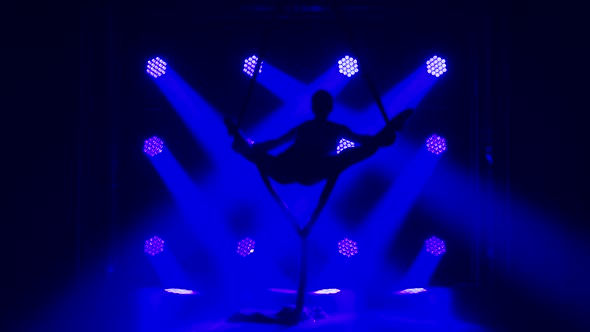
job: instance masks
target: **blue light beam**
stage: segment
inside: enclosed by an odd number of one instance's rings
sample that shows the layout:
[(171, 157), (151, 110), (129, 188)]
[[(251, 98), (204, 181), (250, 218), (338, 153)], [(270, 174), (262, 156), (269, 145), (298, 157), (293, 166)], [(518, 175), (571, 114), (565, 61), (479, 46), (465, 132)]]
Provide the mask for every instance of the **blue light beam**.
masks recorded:
[(223, 123), (222, 116), (203, 98), (197, 93), (172, 69), (168, 69), (167, 74), (158, 78), (153, 80), (158, 87), (188, 127), (193, 135), (204, 147), (207, 152), (212, 158), (217, 166), (225, 163), (226, 157), (232, 154), (232, 150), (220, 148), (223, 143), (231, 141), (227, 133), (227, 129)]

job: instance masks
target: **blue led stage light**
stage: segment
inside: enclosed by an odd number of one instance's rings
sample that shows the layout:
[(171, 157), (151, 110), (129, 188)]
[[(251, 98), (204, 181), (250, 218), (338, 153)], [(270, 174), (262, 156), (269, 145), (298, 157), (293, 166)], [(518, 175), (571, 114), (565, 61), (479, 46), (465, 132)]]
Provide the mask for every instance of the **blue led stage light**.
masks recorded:
[(150, 75), (155, 78), (157, 78), (165, 74), (166, 73), (166, 69), (167, 63), (157, 56), (156, 58), (152, 59), (147, 62), (147, 67), (146, 72)]

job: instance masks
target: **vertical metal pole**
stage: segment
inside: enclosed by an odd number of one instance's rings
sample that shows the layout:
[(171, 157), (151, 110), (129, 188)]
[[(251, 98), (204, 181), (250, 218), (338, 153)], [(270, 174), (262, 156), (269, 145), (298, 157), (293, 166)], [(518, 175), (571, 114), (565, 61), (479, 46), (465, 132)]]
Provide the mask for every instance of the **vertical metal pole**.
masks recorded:
[(472, 221), (471, 234), (471, 278), (474, 282), (476, 286), (480, 286), (480, 224), (481, 220), (480, 215), (480, 197), (481, 193), (479, 179), (480, 178), (478, 153), (479, 149), (479, 107), (478, 103), (479, 99), (479, 64), (477, 60), (479, 56), (479, 38), (477, 29), (470, 34), (470, 54), (471, 82), (469, 97), (470, 95), (470, 121), (471, 177), (473, 194), (474, 200), (471, 209), (471, 217)]
[(84, 161), (85, 129), (87, 125), (87, 116), (88, 108), (92, 103), (90, 90), (88, 80), (88, 66), (92, 61), (91, 55), (93, 54), (89, 40), (91, 36), (89, 29), (89, 22), (92, 18), (86, 9), (82, 7), (80, 18), (80, 41), (80, 78), (79, 86), (80, 88), (80, 101), (78, 125), (76, 153), (76, 190), (75, 223), (75, 272), (76, 286), (81, 288), (82, 270), (81, 264), (82, 256), (81, 239), (83, 231), (82, 227), (83, 211), (83, 191)]
[(108, 251), (109, 253), (106, 264), (107, 281), (112, 281), (118, 249), (118, 228), (117, 224), (118, 214), (118, 168), (119, 164), (118, 151), (118, 145), (120, 141), (120, 97), (122, 72), (119, 64), (122, 60), (118, 57), (122, 56), (123, 52), (118, 52), (118, 41), (117, 36), (116, 18), (114, 14), (114, 5), (113, 1), (109, 1), (105, 16), (107, 27), (106, 31), (107, 51), (108, 74), (106, 82), (108, 83), (108, 102), (110, 113), (110, 128), (111, 130), (109, 176), (110, 174), (110, 185), (109, 237), (110, 238)]
[[(481, 109), (481, 116), (479, 126), (482, 131), (479, 138), (483, 144), (477, 152), (477, 156), (478, 160), (482, 160), (485, 155), (487, 148), (493, 151), (492, 140), (492, 126), (493, 114), (497, 106), (494, 102), (492, 90), (495, 80), (494, 73), (491, 66), (494, 60), (491, 45), (493, 41), (493, 20), (485, 14), (480, 21), (484, 24), (480, 40), (482, 41), (483, 75), (485, 84), (481, 93), (481, 99), (483, 102)], [(485, 185), (482, 195), (482, 200), (481, 223), (483, 227), (480, 230), (483, 245), (480, 248), (480, 256), (482, 249), (485, 253), (485, 263), (486, 269), (485, 277), (486, 283), (494, 283), (497, 270), (497, 265), (496, 261), (497, 249), (496, 223), (494, 223), (497, 212), (493, 205), (494, 203), (492, 200), (494, 188), (491, 164), (480, 163), (480, 179)]]
[(502, 89), (499, 93), (499, 114), (497, 136), (498, 144), (501, 144), (502, 159), (503, 163), (495, 166), (502, 167), (500, 174), (497, 178), (502, 190), (502, 213), (501, 218), (502, 257), (503, 261), (502, 272), (509, 276), (511, 268), (512, 224), (510, 217), (510, 202), (511, 198), (510, 187), (510, 93), (511, 89), (510, 60), (510, 50), (511, 40), (509, 22), (511, 22), (511, 14), (509, 6), (505, 5), (507, 8), (501, 11), (502, 14), (498, 16), (498, 30), (501, 35), (498, 42), (501, 43), (498, 52), (498, 63), (503, 65), (498, 72), (500, 85)]

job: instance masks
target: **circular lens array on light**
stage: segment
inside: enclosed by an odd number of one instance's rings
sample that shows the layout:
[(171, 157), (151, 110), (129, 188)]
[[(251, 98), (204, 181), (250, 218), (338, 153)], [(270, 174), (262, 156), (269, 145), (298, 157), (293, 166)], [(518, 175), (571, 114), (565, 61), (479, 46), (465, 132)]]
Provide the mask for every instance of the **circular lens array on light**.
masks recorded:
[(312, 294), (319, 294), (323, 295), (336, 294), (340, 292), (340, 289), (332, 288), (328, 289), (323, 289), (312, 292)]
[(145, 241), (144, 249), (144, 253), (145, 252), (153, 256), (163, 251), (164, 249), (164, 240), (156, 236), (155, 236)]
[(354, 143), (354, 142), (346, 140), (347, 139), (342, 138), (339, 142), (339, 143), (337, 147), (337, 154), (348, 148), (351, 148), (355, 146)]
[(193, 295), (197, 293), (192, 290), (184, 289), (171, 288), (167, 288), (169, 289), (165, 289), (166, 292), (175, 294), (184, 295)]
[(438, 77), (447, 71), (446, 64), (446, 60), (439, 57), (436, 56), (436, 55), (426, 62), (427, 66), (427, 72), (432, 75)]
[(148, 156), (153, 157), (163, 151), (164, 142), (160, 139), (155, 136), (145, 141), (144, 144), (143, 150)]
[(426, 251), (436, 256), (442, 255), (442, 254), (446, 252), (446, 249), (444, 241), (434, 236), (425, 241)]
[(165, 74), (166, 73), (166, 69), (167, 63), (157, 56), (156, 58), (152, 59), (147, 62), (147, 67), (146, 71), (147, 73), (155, 78), (159, 77)]
[(338, 61), (339, 68), (339, 72), (346, 76), (350, 77), (359, 71), (358, 69), (358, 65), (357, 60), (347, 55), (347, 56)]
[(243, 257), (245, 257), (249, 255), (254, 252), (255, 243), (256, 242), (248, 237), (238, 242), (237, 251), (237, 253)]
[(345, 256), (350, 257), (358, 253), (358, 250), (357, 243), (347, 238), (344, 239), (338, 242), (338, 246), (339, 252)]
[(406, 289), (396, 292), (396, 294), (404, 295), (405, 294), (416, 294), (424, 292), (428, 291), (427, 290), (423, 288), (408, 288), (410, 289)]
[(427, 139), (426, 144), (428, 151), (437, 155), (445, 151), (446, 149), (446, 143), (445, 139), (441, 137), (436, 135), (433, 135)]
[[(253, 76), (254, 72), (258, 59), (258, 58), (254, 55), (244, 60), (244, 66), (243, 71), (250, 76)], [(262, 61), (260, 65), (259, 74), (260, 72), (261, 74), (263, 61)]]

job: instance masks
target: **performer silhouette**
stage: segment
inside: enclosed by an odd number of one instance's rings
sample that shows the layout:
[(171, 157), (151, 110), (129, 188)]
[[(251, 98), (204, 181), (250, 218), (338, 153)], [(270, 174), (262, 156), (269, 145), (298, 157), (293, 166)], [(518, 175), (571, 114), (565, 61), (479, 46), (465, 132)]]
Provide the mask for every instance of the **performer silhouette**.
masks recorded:
[[(408, 109), (395, 116), (377, 135), (364, 135), (355, 133), (346, 126), (327, 120), (333, 108), (333, 98), (326, 90), (318, 90), (312, 97), (312, 108), (315, 118), (299, 125), (277, 139), (251, 144), (241, 135), (236, 124), (226, 118), (225, 122), (230, 134), (234, 136), (233, 149), (258, 166), (261, 172), (281, 184), (299, 183), (305, 185), (311, 185), (320, 181), (336, 177), (344, 170), (350, 166), (371, 156), (381, 147), (393, 145), (397, 133), (414, 110)], [(276, 156), (270, 155), (269, 151), (289, 142), (293, 143), (285, 151)], [(354, 146), (337, 153), (337, 147), (341, 139), (353, 142)]]
[[(301, 240), (301, 252), (299, 284), (297, 289), (296, 304), (294, 308), (284, 308), (277, 316), (268, 316), (258, 313), (249, 315), (239, 313), (231, 317), (230, 321), (295, 324), (304, 318), (304, 303), (307, 275), (307, 239), (321, 212), (326, 204), (340, 173), (348, 167), (373, 155), (379, 148), (393, 144), (396, 138), (396, 131), (400, 130), (407, 119), (413, 113), (412, 109), (405, 110), (388, 122), (384, 128), (375, 135), (363, 135), (355, 133), (346, 126), (327, 120), (333, 108), (333, 98), (327, 91), (319, 90), (312, 97), (312, 108), (315, 118), (305, 122), (276, 139), (260, 143), (251, 144), (240, 133), (237, 125), (227, 118), (225, 122), (229, 132), (234, 138), (233, 149), (257, 166), (267, 187), (274, 198), (286, 211)], [(317, 205), (306, 223), (301, 226), (269, 180), (269, 177), (282, 184), (299, 183), (305, 185), (311, 185), (323, 180), (327, 180)], [(293, 143), (286, 150), (276, 156), (269, 154), (269, 151), (289, 142)], [(338, 152), (337, 147), (341, 139), (354, 142), (354, 147), (349, 147)]]

